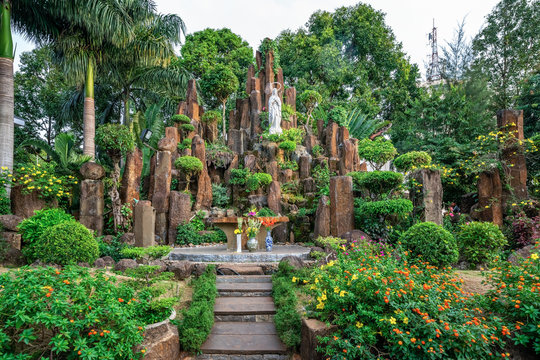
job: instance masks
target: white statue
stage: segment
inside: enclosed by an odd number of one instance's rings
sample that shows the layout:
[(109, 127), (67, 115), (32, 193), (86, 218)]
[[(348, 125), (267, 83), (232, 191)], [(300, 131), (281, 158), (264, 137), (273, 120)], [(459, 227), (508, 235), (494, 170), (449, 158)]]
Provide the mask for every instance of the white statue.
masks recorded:
[(272, 89), (272, 94), (268, 101), (269, 117), (269, 134), (282, 134), (281, 123), (281, 101), (278, 95), (278, 90), (275, 88)]

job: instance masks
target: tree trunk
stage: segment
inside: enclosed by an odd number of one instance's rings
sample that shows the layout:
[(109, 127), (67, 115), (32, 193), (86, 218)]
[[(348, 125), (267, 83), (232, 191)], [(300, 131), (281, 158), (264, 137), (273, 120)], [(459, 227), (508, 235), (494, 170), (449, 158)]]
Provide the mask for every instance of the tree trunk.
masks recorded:
[(85, 94), (83, 116), (83, 154), (91, 156), (94, 160), (95, 152), (95, 114), (94, 91), (94, 72), (92, 60), (90, 58), (87, 69), (85, 88)]
[[(14, 94), (13, 71), (13, 45), (10, 25), (11, 7), (10, 3), (2, 3), (0, 22), (0, 169), (6, 167), (12, 170), (13, 166), (14, 140)], [(8, 195), (10, 190), (8, 189)]]
[(224, 102), (223, 100), (222, 118), (222, 126), (223, 138), (225, 141), (225, 142), (227, 141), (226, 124), (225, 116), (226, 108), (226, 99)]

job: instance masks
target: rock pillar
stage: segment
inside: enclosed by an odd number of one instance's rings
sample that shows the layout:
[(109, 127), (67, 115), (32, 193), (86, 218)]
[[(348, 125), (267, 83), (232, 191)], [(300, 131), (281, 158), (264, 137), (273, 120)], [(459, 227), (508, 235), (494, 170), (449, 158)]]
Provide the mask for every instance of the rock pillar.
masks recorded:
[(167, 221), (169, 206), (169, 200), (171, 181), (171, 151), (158, 151), (156, 154), (156, 162), (154, 176), (152, 196), (152, 205), (156, 211), (155, 232), (161, 242), (165, 242), (167, 238)]
[(332, 236), (338, 236), (354, 229), (354, 209), (353, 186), (352, 177), (348, 176), (336, 176), (330, 178), (330, 231)]
[(422, 169), (410, 175), (416, 180), (416, 182), (422, 185), (419, 193), (413, 191), (410, 193), (410, 197), (416, 208), (423, 208), (423, 213), (421, 217), (423, 221), (435, 223), (439, 225), (443, 225), (442, 207), (443, 195), (443, 191), (440, 174), (439, 170)]
[(477, 186), (478, 186), (478, 216), (481, 221), (492, 222), (502, 228), (503, 222), (502, 197), (503, 193), (502, 184), (498, 168), (491, 171), (487, 171), (480, 173)]
[(155, 239), (155, 210), (152, 206), (150, 201), (140, 201), (134, 205), (134, 226), (135, 246), (142, 247), (148, 247), (154, 245)]
[(134, 200), (139, 200), (141, 176), (143, 164), (143, 156), (142, 152), (139, 148), (135, 148), (132, 152), (128, 153), (126, 157), (126, 161), (121, 183), (120, 194), (121, 200), (123, 204), (127, 204), (131, 207), (133, 207)]
[(84, 225), (89, 229), (95, 231), (99, 237), (103, 234), (104, 222), (103, 216), (104, 212), (104, 185), (101, 179), (105, 176), (105, 171), (101, 165), (89, 161), (82, 166), (80, 171), (84, 179), (81, 183), (80, 204), (80, 223)]
[(314, 236), (316, 240), (319, 236), (326, 237), (330, 235), (330, 200), (328, 196), (324, 195), (320, 197), (316, 213), (315, 220)]

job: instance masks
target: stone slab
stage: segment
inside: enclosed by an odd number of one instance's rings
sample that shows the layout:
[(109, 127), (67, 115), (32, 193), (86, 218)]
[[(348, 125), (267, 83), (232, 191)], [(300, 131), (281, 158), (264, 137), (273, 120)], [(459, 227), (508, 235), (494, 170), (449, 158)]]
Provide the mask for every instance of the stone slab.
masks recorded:
[(216, 282), (218, 283), (271, 283), (272, 281), (270, 275), (261, 275), (241, 276), (235, 275), (233, 276), (217, 276)]
[(275, 314), (276, 309), (272, 297), (220, 297), (216, 299), (214, 310), (214, 315), (242, 315)]
[(272, 291), (272, 283), (256, 282), (247, 282), (243, 283), (217, 283), (217, 290), (220, 292), (251, 292), (268, 291)]
[(275, 326), (272, 322), (216, 322), (213, 327), (211, 332), (212, 334), (221, 335), (273, 335), (277, 334)]
[(221, 335), (211, 334), (201, 348), (204, 354), (210, 354), (283, 354), (287, 353), (287, 350), (276, 335), (272, 336), (266, 335)]
[(175, 248), (169, 255), (169, 260), (187, 260), (195, 262), (229, 262), (233, 263), (278, 262), (283, 258), (287, 256), (295, 256), (305, 260), (309, 259), (310, 248), (303, 247), (298, 245), (274, 245), (272, 252), (261, 251), (236, 253), (227, 250), (227, 245), (221, 244), (222, 245), (186, 248)]

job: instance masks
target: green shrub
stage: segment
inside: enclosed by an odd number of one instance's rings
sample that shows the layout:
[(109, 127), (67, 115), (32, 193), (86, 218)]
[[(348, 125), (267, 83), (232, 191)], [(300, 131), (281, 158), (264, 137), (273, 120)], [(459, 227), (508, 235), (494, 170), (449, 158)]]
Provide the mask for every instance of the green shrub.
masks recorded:
[(216, 142), (211, 144), (207, 144), (206, 149), (206, 160), (208, 164), (211, 164), (218, 168), (227, 168), (230, 164), (234, 157), (234, 152), (229, 148), (226, 145)]
[(355, 172), (347, 174), (352, 177), (356, 188), (361, 191), (366, 190), (368, 191), (368, 196), (372, 198), (379, 198), (383, 195), (388, 193), (396, 188), (403, 183), (403, 175), (400, 173), (389, 171), (373, 171), (369, 172)]
[(332, 121), (341, 126), (343, 126), (345, 122), (347, 119), (347, 110), (340, 106), (336, 106), (331, 109), (329, 113), (329, 117)]
[(0, 215), (4, 215), (12, 213), (11, 212), (10, 200), (7, 194), (6, 190), (2, 184), (0, 184)]
[(205, 112), (202, 117), (201, 120), (203, 123), (211, 124), (215, 123), (219, 120), (221, 119), (221, 115), (219, 111), (214, 110), (210, 110), (210, 111)]
[(62, 210), (54, 208), (55, 209), (49, 209), (39, 210), (31, 217), (22, 221), (18, 227), (19, 233), (21, 233), (23, 242), (23, 247), (22, 251), (29, 262), (33, 262), (38, 259), (38, 258), (35, 252), (35, 247), (38, 243), (44, 231), (56, 225), (66, 222), (75, 221), (73, 217)]
[(68, 266), (61, 270), (50, 267), (26, 267), (0, 275), (1, 288), (0, 295), (0, 354), (4, 355), (3, 359), (42, 359), (41, 354), (47, 354), (46, 358), (57, 359), (116, 359), (120, 360), (139, 359), (143, 357), (143, 352), (134, 353), (134, 348), (143, 341), (144, 320), (156, 314), (150, 305), (152, 298), (146, 289), (138, 293), (126, 284), (117, 282), (116, 278), (99, 271), (94, 273), (84, 267)]
[(305, 130), (302, 128), (291, 128), (289, 129), (283, 131), (283, 132), (280, 136), (280, 141), (291, 141), (296, 143), (297, 144), (301, 144), (303, 141), (305, 134)]
[(112, 157), (118, 157), (134, 149), (135, 145), (132, 133), (127, 126), (120, 124), (106, 124), (100, 126), (96, 129), (95, 140), (96, 145), (97, 145), (104, 150)]
[(185, 174), (186, 178), (186, 186), (185, 190), (188, 191), (190, 182), (192, 176), (202, 171), (203, 167), (201, 160), (196, 157), (190, 156), (183, 156), (175, 159), (175, 167), (180, 170)]
[(174, 123), (189, 124), (191, 123), (191, 120), (187, 115), (183, 114), (176, 114), (172, 116), (171, 119)]
[(400, 240), (404, 248), (410, 250), (412, 256), (421, 256), (422, 260), (436, 266), (446, 266), (457, 262), (459, 253), (456, 241), (452, 234), (441, 226), (431, 222), (422, 222), (414, 225), (403, 234)]
[(389, 199), (387, 200), (376, 201), (368, 202), (359, 202), (356, 207), (355, 212), (358, 216), (387, 218), (389, 216), (396, 216), (400, 218), (403, 218), (412, 212), (413, 208), (413, 205), (411, 201), (407, 199)]
[(213, 265), (209, 265), (203, 275), (193, 281), (193, 292), (192, 301), (189, 309), (183, 311), (183, 316), (179, 324), (180, 341), (182, 349), (194, 353), (199, 352), (201, 346), (209, 335), (214, 323), (214, 305), (217, 294), (215, 268)]
[(199, 234), (199, 230), (196, 229), (192, 223), (187, 223), (186, 224), (182, 224), (177, 227), (176, 244), (183, 245), (193, 244), (195, 245), (203, 243), (203, 237)]
[(417, 167), (424, 165), (430, 165), (432, 160), (431, 156), (427, 152), (421, 151), (413, 151), (404, 154), (398, 157), (393, 161), (394, 165), (398, 170), (403, 172), (407, 172)]
[(123, 258), (122, 251), (125, 247), (126, 248), (132, 247), (131, 246), (119, 240), (120, 236), (115, 236), (109, 243), (104, 241), (102, 237), (98, 238), (97, 239), (98, 246), (99, 250), (99, 257), (111, 256), (116, 262)]
[(213, 183), (212, 186), (212, 206), (221, 208), (225, 208), (229, 204), (230, 200), (227, 187), (225, 185)]
[(247, 176), (245, 187), (246, 185), (246, 191), (249, 192), (255, 191), (262, 187), (269, 185), (272, 181), (272, 178), (270, 174), (264, 173), (257, 173)]
[(313, 90), (305, 90), (299, 97), (300, 102), (306, 107), (307, 110), (312, 109), (318, 104), (322, 101), (322, 97), (317, 91)]
[(42, 234), (39, 240), (34, 247), (34, 253), (35, 257), (45, 263), (51, 263), (63, 265), (73, 265), (79, 262), (86, 262), (92, 265), (99, 255), (99, 247), (91, 232), (83, 225), (74, 221), (59, 224), (46, 229)]
[(327, 247), (327, 246), (335, 250), (337, 250), (343, 245), (347, 243), (348, 242), (344, 239), (330, 236), (326, 237), (319, 236), (315, 241), (315, 243), (319, 246), (323, 248)]
[(127, 247), (122, 250), (121, 254), (124, 258), (139, 259), (147, 258), (151, 260), (155, 259), (159, 259), (169, 254), (171, 250), (171, 246), (167, 246), (152, 246), (144, 248), (145, 247)]
[(507, 240), (497, 225), (487, 222), (470, 222), (470, 223), (462, 225), (457, 237), (457, 241), (459, 246), (460, 252), (464, 259), (472, 264), (478, 264), (492, 261), (499, 251), (507, 244)]
[(190, 149), (192, 144), (192, 139), (190, 138), (184, 138), (177, 146), (178, 150), (182, 151), (186, 149)]
[(260, 217), (274, 217), (278, 215), (270, 209), (266, 207), (262, 207), (257, 213), (257, 216)]
[(216, 230), (206, 232), (202, 235), (203, 243), (226, 243), (227, 241), (227, 237), (225, 233), (220, 229), (216, 229)]
[(300, 315), (296, 309), (298, 302), (294, 289), (293, 275), (294, 271), (288, 263), (283, 262), (279, 264), (278, 272), (272, 276), (272, 294), (276, 308), (276, 313), (274, 319), (277, 332), (280, 338), (287, 347), (295, 349), (300, 344), (301, 338), (301, 319)]
[(358, 147), (358, 151), (360, 158), (365, 160), (370, 163), (375, 170), (379, 170), (384, 164), (392, 160), (396, 156), (397, 152), (391, 141), (383, 139), (382, 137), (378, 137), (378, 138), (374, 140), (364, 139), (359, 141)]
[(317, 158), (323, 154), (323, 149), (320, 145), (316, 144), (318, 145), (313, 146), (312, 151), (313, 156), (316, 158)]
[(285, 141), (284, 141), (279, 144), (279, 148), (283, 150), (287, 153), (290, 153), (297, 149), (296, 148), (297, 144), (293, 141), (287, 140)]
[(247, 179), (250, 175), (250, 173), (249, 169), (245, 169), (241, 167), (240, 167), (236, 169), (231, 169), (230, 181), (229, 182), (230, 184), (235, 185), (241, 186), (246, 184)]
[(195, 127), (191, 124), (184, 124), (180, 125), (180, 130), (184, 132), (184, 133), (188, 133), (194, 131), (195, 131)]

